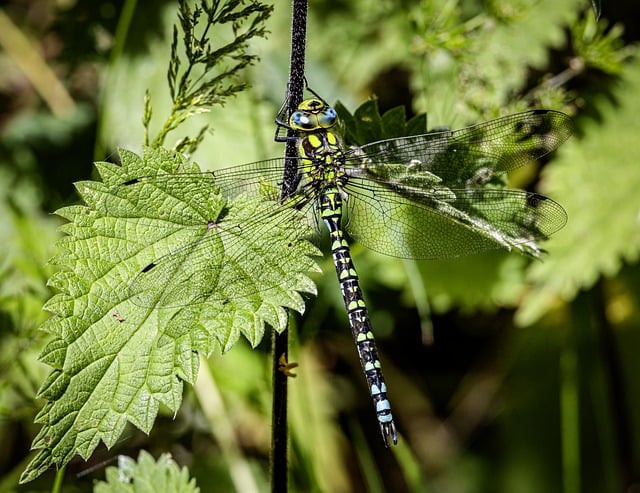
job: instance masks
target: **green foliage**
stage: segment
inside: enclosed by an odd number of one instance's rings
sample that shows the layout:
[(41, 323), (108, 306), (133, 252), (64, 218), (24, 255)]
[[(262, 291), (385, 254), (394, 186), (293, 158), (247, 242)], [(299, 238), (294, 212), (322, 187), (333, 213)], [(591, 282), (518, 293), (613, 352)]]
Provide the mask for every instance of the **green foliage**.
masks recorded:
[[(580, 289), (589, 289), (601, 277), (614, 277), (625, 263), (636, 263), (640, 250), (640, 232), (638, 228), (640, 173), (635, 154), (621, 151), (625, 149), (633, 149), (637, 142), (637, 129), (640, 125), (640, 105), (637, 98), (633, 97), (640, 83), (640, 63), (635, 59), (632, 64), (625, 67), (624, 76), (615, 86), (614, 100), (626, 101), (625, 105), (618, 105), (605, 96), (593, 99), (595, 113), (606, 119), (606, 126), (593, 119), (585, 119), (581, 128), (589, 138), (568, 143), (560, 152), (561, 160), (546, 172), (544, 178), (544, 189), (563, 203), (570, 217), (566, 230), (550, 240), (547, 248), (551, 253), (544, 262), (533, 266), (529, 277), (536, 286), (520, 307), (518, 317), (521, 324), (530, 324), (548, 310), (558, 298), (572, 299)], [(577, 237), (581, 241), (576, 245)]]
[[(47, 317), (41, 306), (51, 294), (45, 283), (53, 268), (46, 262), (55, 253), (54, 246), (57, 236), (56, 229), (60, 221), (42, 211), (44, 201), (57, 194), (59, 190), (43, 194), (38, 173), (38, 153), (33, 146), (34, 140), (58, 149), (60, 142), (69, 142), (87, 120), (87, 111), (79, 111), (62, 120), (43, 114), (15, 119), (11, 128), (4, 128), (0, 136), (0, 412), (1, 430), (9, 430), (1, 438), (8, 456), (16, 456), (13, 431), (28, 429), (38, 408), (33, 396), (46, 375), (43, 366), (37, 360), (37, 356), (47, 336), (37, 328)], [(0, 482), (0, 491), (8, 491), (16, 482), (6, 475)]]
[[(448, 45), (432, 45), (427, 38), (418, 48), (417, 55), (429, 55), (416, 81), (421, 89), (418, 104), (440, 123), (463, 117), (463, 121), (493, 118), (501, 114), (520, 111), (538, 99), (561, 99), (562, 87), (546, 87), (541, 95), (536, 91), (517, 101), (511, 95), (526, 83), (527, 68), (544, 65), (548, 47), (561, 44), (563, 25), (575, 6), (570, 2), (557, 2), (550, 0), (544, 0), (539, 2), (492, 2), (490, 15), (459, 7), (450, 11), (451, 24), (469, 26), (465, 35), (470, 41), (463, 51), (452, 50)], [(527, 33), (519, 37), (518, 32)]]
[[(548, 253), (541, 262), (497, 251), (482, 256), (415, 264), (354, 249), (402, 435), (394, 460), (369, 444), (369, 401), (361, 404), (368, 414), (355, 414), (365, 396), (333, 276), (318, 279), (320, 296), (301, 325), (298, 379), (292, 381), (292, 490), (373, 491), (548, 491), (563, 485), (586, 492), (621, 491), (621, 470), (630, 464), (615, 444), (627, 442), (632, 451), (630, 471), (637, 471), (640, 394), (632, 383), (640, 370), (637, 358), (639, 315), (636, 154), (638, 71), (630, 17), (594, 23), (586, 6), (599, 10), (599, 0), (586, 1), (356, 0), (348, 2), (321, 1), (310, 5), (307, 66), (309, 82), (328, 100), (339, 98), (352, 108), (375, 92), (383, 109), (402, 103), (411, 111), (428, 113), (429, 124), (456, 127), (535, 106), (555, 108), (574, 114), (578, 132), (542, 169), (532, 165), (509, 177), (516, 187), (539, 190), (557, 200), (569, 211), (569, 224), (544, 246)], [(35, 389), (45, 376), (34, 356), (47, 333), (33, 331), (46, 315), (38, 308), (49, 293), (45, 286), (58, 218), (47, 217), (51, 202), (72, 201), (64, 185), (87, 174), (86, 149), (92, 145), (91, 116), (77, 126), (88, 131), (83, 136), (49, 115), (23, 74), (16, 78), (6, 43), (2, 55), (2, 96), (13, 105), (3, 114), (0, 195), (2, 251), (2, 411), (9, 424), (2, 429), (5, 470), (26, 454), (22, 443), (31, 430)], [(68, 13), (67, 32), (26, 23), (22, 29), (50, 48), (52, 39), (64, 49), (47, 59), (77, 100), (93, 104), (102, 124), (99, 136), (110, 150), (123, 145), (141, 148), (144, 119), (151, 143), (166, 128), (144, 113), (143, 94), (148, 87), (155, 115), (171, 115), (173, 102), (163, 78), (173, 39), (161, 37), (175, 21), (174, 5), (135, 2), (136, 15), (121, 55), (104, 64), (115, 18), (111, 2), (77, 2)], [(242, 81), (236, 78), (221, 90), (253, 80), (254, 89), (224, 100), (225, 111), (196, 115), (206, 107), (186, 106), (207, 96), (183, 97), (183, 125), (164, 136), (177, 137), (169, 146), (192, 152), (204, 136), (208, 144), (198, 148), (198, 161), (208, 166), (255, 161), (272, 155), (273, 117), (283, 96), (288, 57), (289, 7), (277, 3), (267, 42), (254, 37), (246, 54), (260, 54), (262, 63)], [(209, 362), (218, 373), (221, 396), (232, 412), (231, 438), (240, 450), (250, 450), (252, 470), (260, 480), (267, 476), (268, 378), (262, 378), (263, 356), (246, 345)], [(52, 383), (63, 383), (75, 371), (68, 387), (108, 410), (109, 400), (100, 400), (99, 359), (82, 374), (78, 366), (134, 332), (135, 312), (150, 310), (130, 302), (130, 310), (104, 311), (104, 324), (55, 331), (48, 352), (59, 344), (68, 364), (57, 364)], [(205, 442), (199, 404), (187, 394), (175, 424), (158, 434), (176, 443), (191, 464), (202, 488), (212, 490), (231, 481), (216, 439)], [(167, 363), (148, 385), (149, 417), (159, 396), (179, 407), (181, 375), (196, 374), (187, 352)], [(150, 320), (122, 353), (145, 364), (180, 334), (166, 334), (169, 325)], [(616, 431), (624, 422), (613, 413), (615, 395), (606, 376), (616, 362), (623, 375), (622, 392), (632, 424), (623, 434)], [(116, 286), (126, 295), (133, 280), (115, 279), (73, 315), (85, 317)], [(222, 347), (240, 333), (215, 335), (200, 328), (192, 347)], [(72, 401), (47, 402), (40, 421), (54, 412), (78, 418)], [(204, 73), (193, 70), (185, 95), (204, 88)], [(425, 342), (429, 326), (436, 326), (435, 344), (429, 348), (419, 343), (420, 321)], [(605, 360), (607, 333), (619, 351), (620, 361)], [(174, 77), (177, 95), (187, 57), (180, 54)], [(20, 470), (4, 475), (0, 490), (11, 491)], [(569, 314), (576, 312), (603, 325), (589, 329)], [(106, 429), (78, 435), (77, 443), (110, 433)], [(120, 375), (109, 383), (135, 381), (132, 393), (144, 378)], [(388, 118), (390, 130), (403, 128), (396, 109)], [(106, 255), (115, 241), (104, 239), (98, 255)], [(81, 38), (84, 59), (68, 58), (78, 52), (76, 38)], [(220, 45), (225, 47), (233, 37), (233, 21)], [(116, 409), (123, 423), (134, 409)], [(261, 330), (247, 330), (252, 343), (260, 338)], [(517, 311), (520, 330), (512, 328), (512, 310)], [(167, 446), (152, 435), (149, 447)], [(587, 289), (587, 298), (577, 303), (573, 297)], [(223, 73), (242, 62), (231, 58)], [(52, 422), (47, 422), (42, 434), (53, 433)], [(48, 446), (49, 434), (38, 443)]]
[[(583, 0), (558, 2), (554, 0), (489, 2), (489, 10), (480, 10), (476, 2), (461, 0), (446, 0), (409, 2), (400, 9), (392, 2), (373, 2), (362, 0), (349, 4), (354, 26), (345, 30), (338, 20), (345, 13), (327, 6), (320, 31), (337, 46), (346, 47), (340, 50), (330, 50), (331, 62), (326, 51), (310, 45), (311, 53), (333, 67), (339, 84), (347, 88), (363, 88), (378, 76), (382, 77), (392, 69), (406, 70), (414, 97), (413, 105), (416, 110), (426, 112), (434, 126), (446, 124), (456, 127), (524, 109), (534, 101), (566, 101), (563, 87), (542, 85), (523, 98), (513, 98), (527, 82), (528, 69), (545, 66), (549, 48), (560, 46), (565, 38), (564, 27), (583, 4)], [(311, 18), (312, 23), (321, 21)]]
[(118, 467), (109, 467), (106, 471), (106, 482), (97, 482), (94, 488), (94, 493), (199, 493), (200, 489), (197, 487), (194, 479), (189, 479), (189, 474), (186, 467), (180, 468), (168, 454), (162, 454), (156, 462), (148, 452), (141, 450), (137, 461), (125, 456), (118, 456)]
[(43, 265), (52, 253), (51, 242), (55, 241), (55, 221), (41, 213), (37, 188), (33, 184), (6, 168), (0, 168), (0, 244), (2, 261), (0, 263), (0, 312), (15, 329), (31, 331), (42, 317), (40, 312), (41, 300), (49, 293), (42, 282), (51, 271)]
[(405, 108), (401, 105), (389, 110), (380, 116), (377, 101), (373, 99), (364, 103), (357, 108), (353, 115), (339, 102), (334, 106), (339, 115), (342, 134), (347, 145), (360, 145), (385, 139), (422, 134), (426, 132), (426, 114), (416, 115), (407, 122)]
[(572, 28), (573, 44), (577, 55), (576, 62), (581, 70), (588, 68), (594, 68), (610, 75), (620, 75), (624, 69), (624, 63), (632, 57), (636, 50), (635, 46), (625, 45), (622, 37), (624, 29), (623, 24), (616, 24), (610, 28), (605, 20), (597, 21), (592, 16), (586, 16)]
[[(180, 0), (179, 7), (180, 30), (174, 25), (168, 76), (169, 91), (173, 104), (171, 113), (151, 145), (155, 147), (162, 146), (168, 133), (177, 128), (193, 116), (209, 111), (212, 106), (223, 105), (226, 99), (243, 90), (247, 85), (238, 80), (239, 73), (258, 58), (247, 52), (248, 43), (255, 37), (264, 37), (266, 33), (264, 25), (273, 8), (255, 1), (247, 5), (238, 1), (225, 2), (214, 0), (209, 4), (206, 0), (202, 0), (196, 8), (192, 9), (186, 0)], [(208, 128), (204, 125), (195, 137), (185, 137), (176, 144), (175, 151), (193, 153), (201, 142)], [(149, 95), (147, 91), (143, 121), (146, 129), (145, 145), (149, 145), (149, 124), (152, 114)], [(230, 27), (230, 42), (214, 47), (210, 31), (215, 30), (216, 40), (221, 39), (223, 30)], [(179, 33), (182, 33), (182, 45), (187, 66), (181, 71), (182, 60), (179, 51)]]
[[(181, 401), (183, 380), (193, 384), (198, 370), (197, 353), (208, 354), (216, 347), (226, 352), (243, 334), (254, 346), (263, 338), (265, 322), (278, 330), (285, 329), (287, 316), (283, 306), (303, 312), (305, 304), (297, 291), (314, 292), (314, 285), (303, 273), (315, 268), (309, 256), (316, 252), (301, 240), (308, 232), (299, 222), (300, 214), (258, 197), (241, 197), (229, 203), (218, 194), (211, 173), (195, 174), (197, 167), (168, 151), (148, 149), (142, 158), (121, 150), (122, 166), (105, 163), (96, 164), (104, 182), (83, 181), (76, 186), (87, 206), (68, 206), (56, 212), (70, 222), (60, 229), (67, 235), (58, 242), (60, 253), (51, 261), (62, 268), (51, 277), (50, 284), (60, 291), (44, 307), (54, 315), (41, 327), (54, 337), (41, 353), (41, 360), (55, 369), (38, 393), (48, 402), (36, 420), (44, 425), (34, 443), (34, 448), (41, 450), (22, 476), (24, 482), (32, 479), (54, 464), (61, 467), (76, 453), (88, 458), (101, 439), (110, 448), (120, 436), (127, 420), (148, 434), (161, 404), (176, 413)], [(160, 258), (154, 272), (162, 273), (146, 285), (136, 284), (137, 274)], [(255, 216), (272, 218), (259, 232), (247, 226)], [(174, 291), (163, 291), (169, 281), (183, 272), (189, 273)], [(247, 286), (267, 284), (267, 289), (245, 291)], [(186, 181), (170, 179), (181, 173), (193, 179)]]

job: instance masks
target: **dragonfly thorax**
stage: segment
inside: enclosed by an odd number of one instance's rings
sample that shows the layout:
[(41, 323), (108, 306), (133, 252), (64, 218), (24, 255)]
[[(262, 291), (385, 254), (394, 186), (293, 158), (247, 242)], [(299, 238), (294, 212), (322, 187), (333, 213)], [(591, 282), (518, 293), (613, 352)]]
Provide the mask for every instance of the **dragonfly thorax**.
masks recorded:
[(333, 132), (327, 131), (322, 131), (305, 135), (299, 138), (298, 150), (303, 170), (309, 177), (313, 185), (320, 190), (336, 187), (340, 190), (346, 184), (348, 177), (344, 168), (344, 155), (341, 143), (337, 136)]
[(303, 101), (299, 104), (297, 110), (289, 117), (289, 126), (294, 130), (305, 133), (330, 128), (335, 125), (337, 118), (337, 114), (335, 110), (325, 102), (316, 98), (311, 98)]

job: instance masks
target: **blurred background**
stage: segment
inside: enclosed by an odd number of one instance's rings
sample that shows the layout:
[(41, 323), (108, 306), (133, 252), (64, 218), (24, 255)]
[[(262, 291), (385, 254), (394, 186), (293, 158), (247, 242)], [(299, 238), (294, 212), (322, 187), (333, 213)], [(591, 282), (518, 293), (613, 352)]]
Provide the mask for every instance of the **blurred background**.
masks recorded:
[[(640, 30), (640, 4), (632, 0), (603, 0), (600, 21), (586, 0), (317, 0), (310, 3), (306, 75), (311, 87), (331, 103), (339, 100), (351, 110), (374, 95), (382, 112), (402, 104), (409, 115), (426, 113), (429, 128), (445, 125), (455, 128), (533, 107), (556, 109), (573, 115), (577, 133), (552, 156), (509, 177), (512, 186), (542, 192), (566, 207), (569, 224), (543, 245), (547, 253), (541, 261), (499, 251), (456, 260), (417, 262), (381, 256), (354, 244), (353, 252), (368, 303), (400, 436), (399, 447), (384, 450), (351, 336), (330, 256), (318, 260), (325, 274), (317, 277), (319, 297), (309, 299), (305, 316), (293, 319), (291, 359), (300, 365), (290, 383), (291, 491), (599, 493), (640, 491), (640, 310), (640, 165), (640, 62), (635, 56)], [(13, 0), (0, 7), (0, 427), (0, 491), (50, 491), (54, 472), (18, 489), (17, 480), (30, 457), (28, 448), (40, 428), (32, 422), (43, 402), (33, 398), (50, 370), (36, 359), (48, 336), (37, 328), (47, 317), (41, 306), (53, 293), (46, 285), (62, 220), (51, 212), (79, 201), (72, 182), (96, 178), (93, 161), (116, 160), (118, 147), (142, 152), (144, 93), (150, 89), (156, 129), (170, 112), (166, 75), (177, 5), (170, 1)], [(149, 437), (131, 426), (112, 450), (100, 447), (88, 463), (74, 459), (67, 471), (64, 491), (89, 491), (118, 454), (170, 452), (178, 463), (189, 466), (202, 491), (269, 491), (270, 341), (267, 337), (255, 351), (243, 341), (226, 354), (209, 357), (212, 380), (187, 389), (178, 416), (162, 411)], [(193, 157), (206, 170), (282, 155), (282, 145), (273, 143), (273, 119), (285, 95), (289, 56), (290, 4), (279, 0), (267, 27), (271, 34), (249, 45), (261, 60), (243, 74), (250, 88), (184, 126), (185, 135), (208, 122), (213, 130)], [(213, 423), (204, 419), (202, 392), (221, 396)], [(240, 462), (248, 467), (250, 484), (241, 490), (229, 471)], [(230, 428), (235, 454), (221, 444), (217, 424)]]

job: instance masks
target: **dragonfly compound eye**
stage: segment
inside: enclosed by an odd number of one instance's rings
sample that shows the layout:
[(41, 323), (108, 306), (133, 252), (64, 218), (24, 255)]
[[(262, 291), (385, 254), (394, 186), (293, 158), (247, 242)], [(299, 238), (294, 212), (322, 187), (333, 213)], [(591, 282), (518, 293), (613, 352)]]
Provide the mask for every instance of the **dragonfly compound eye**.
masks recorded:
[(318, 123), (321, 128), (328, 128), (332, 127), (335, 123), (337, 119), (337, 115), (336, 110), (331, 107), (326, 107), (322, 112), (318, 114)]
[(295, 111), (291, 116), (289, 120), (289, 126), (295, 130), (301, 130), (305, 131), (314, 130), (319, 127), (318, 122), (317, 116), (305, 111)]

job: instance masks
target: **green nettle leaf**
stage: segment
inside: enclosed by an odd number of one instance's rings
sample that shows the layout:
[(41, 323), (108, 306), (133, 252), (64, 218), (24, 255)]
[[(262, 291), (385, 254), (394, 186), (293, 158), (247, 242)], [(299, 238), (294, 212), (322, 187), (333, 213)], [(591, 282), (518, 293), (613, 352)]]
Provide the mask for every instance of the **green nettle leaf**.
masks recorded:
[[(640, 79), (640, 63), (636, 59), (627, 69), (616, 85), (613, 97), (608, 95), (594, 99), (594, 109), (599, 119), (586, 119), (581, 125), (585, 138), (580, 141), (574, 140), (560, 150), (560, 159), (545, 171), (543, 188), (565, 205), (570, 218), (565, 230), (550, 240), (547, 245), (550, 254), (543, 263), (533, 265), (528, 276), (535, 286), (523, 301), (517, 313), (517, 321), (522, 325), (532, 324), (561, 299), (570, 300), (582, 289), (589, 289), (601, 276), (614, 277), (624, 264), (637, 262), (640, 255), (640, 230), (637, 226), (640, 208), (640, 169), (637, 156), (637, 130), (640, 126), (640, 102), (635, 96)], [(627, 101), (623, 106), (611, 101)]]
[(198, 368), (198, 353), (207, 354), (217, 348), (226, 352), (243, 334), (254, 346), (263, 338), (265, 322), (280, 331), (286, 327), (287, 307), (303, 313), (305, 304), (300, 292), (315, 293), (315, 286), (305, 273), (318, 269), (312, 258), (318, 251), (304, 239), (310, 232), (300, 212), (263, 198), (240, 194), (232, 200), (220, 196), (213, 173), (200, 173), (196, 165), (186, 163), (182, 157), (162, 149), (147, 149), (143, 157), (121, 150), (122, 166), (102, 162), (96, 165), (104, 182), (86, 181), (76, 185), (86, 205), (66, 207), (56, 213), (70, 221), (61, 230), (67, 235), (59, 241), (59, 254), (51, 261), (62, 268), (49, 281), (59, 292), (44, 307), (54, 315), (41, 327), (54, 337), (41, 354), (42, 361), (55, 368), (38, 393), (48, 401), (36, 420), (44, 425), (32, 446), (41, 450), (23, 474), (22, 481), (32, 480), (52, 465), (63, 466), (77, 453), (87, 459), (100, 441), (112, 447), (128, 422), (149, 433), (161, 403), (175, 413), (180, 406), (183, 381), (194, 383)]
[(346, 107), (339, 102), (336, 103), (335, 107), (342, 125), (341, 131), (347, 145), (361, 145), (380, 140), (422, 134), (427, 133), (426, 114), (416, 115), (407, 122), (405, 110), (403, 106), (394, 107), (381, 115), (378, 106), (377, 100), (373, 99), (360, 105), (352, 115)]
[(187, 467), (180, 468), (171, 458), (168, 454), (163, 454), (156, 462), (149, 453), (143, 450), (139, 454), (137, 461), (127, 456), (118, 456), (118, 467), (109, 467), (106, 471), (106, 482), (98, 482), (94, 488), (94, 493), (196, 493), (200, 491), (196, 484), (195, 479), (189, 479)]

